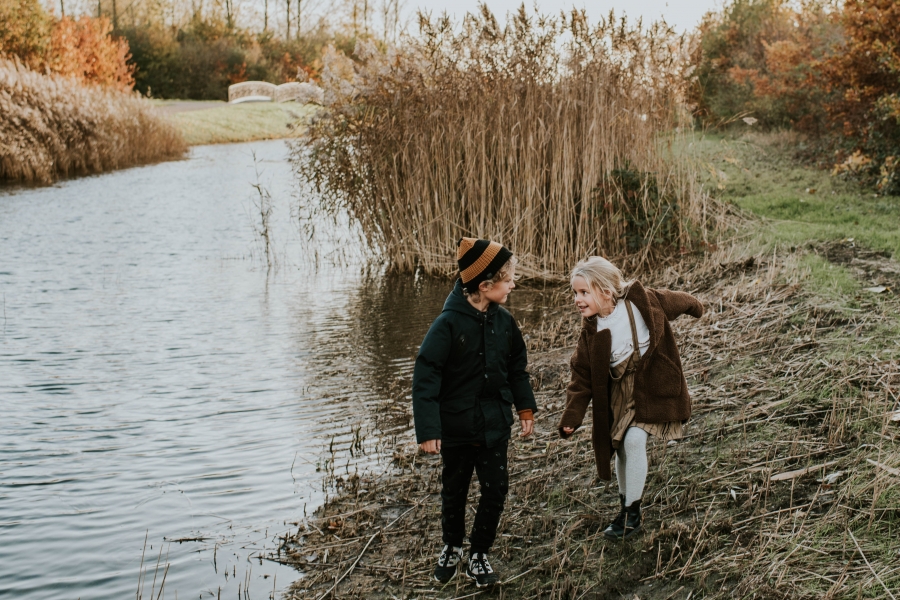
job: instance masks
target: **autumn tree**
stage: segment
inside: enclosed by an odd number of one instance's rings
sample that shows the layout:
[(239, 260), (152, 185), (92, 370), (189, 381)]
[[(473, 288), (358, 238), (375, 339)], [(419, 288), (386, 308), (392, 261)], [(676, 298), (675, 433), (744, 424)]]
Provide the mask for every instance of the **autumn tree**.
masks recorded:
[(888, 156), (900, 157), (900, 4), (895, 0), (847, 0), (841, 18), (845, 36), (841, 52), (834, 55), (827, 65), (828, 84), (839, 92), (828, 108), (834, 129), (849, 139), (860, 149), (873, 154), (882, 159)]
[(52, 18), (46, 13), (38, 0), (3, 0), (0, 4), (0, 49), (0, 56), (11, 58), (18, 58), (25, 65), (34, 69), (39, 68), (43, 63), (53, 23)]
[(92, 83), (115, 88), (123, 91), (130, 90), (134, 84), (134, 67), (128, 62), (130, 58), (129, 48), (126, 41), (112, 36), (112, 26), (109, 20), (104, 17), (98, 19), (84, 16), (76, 20), (65, 16), (55, 24), (52, 31), (45, 64), (52, 71), (86, 83)]

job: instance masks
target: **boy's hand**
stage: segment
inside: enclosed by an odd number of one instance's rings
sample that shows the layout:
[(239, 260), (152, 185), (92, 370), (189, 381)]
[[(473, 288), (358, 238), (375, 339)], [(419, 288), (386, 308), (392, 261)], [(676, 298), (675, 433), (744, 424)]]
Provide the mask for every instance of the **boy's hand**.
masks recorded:
[(562, 427), (563, 432), (567, 435), (571, 435), (574, 431), (574, 428), (570, 427)]
[(533, 433), (533, 429), (534, 421), (529, 419), (530, 420), (520, 420), (521, 427), (522, 433), (521, 431), (520, 437), (527, 437)]
[(426, 453), (431, 454), (436, 454), (440, 453), (441, 447), (441, 442), (440, 438), (435, 440), (430, 440), (419, 444), (420, 449)]

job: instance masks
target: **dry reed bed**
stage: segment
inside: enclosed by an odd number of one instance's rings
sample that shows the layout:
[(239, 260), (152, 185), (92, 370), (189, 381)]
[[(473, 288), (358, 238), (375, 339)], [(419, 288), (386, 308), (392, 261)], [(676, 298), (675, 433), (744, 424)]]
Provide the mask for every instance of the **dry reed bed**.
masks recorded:
[[(336, 493), (312, 519), (298, 524), (272, 558), (295, 565), (303, 574), (287, 597), (310, 599), (337, 598), (633, 598), (653, 599), (718, 598), (888, 598), (900, 588), (900, 559), (896, 542), (900, 515), (900, 426), (890, 421), (900, 391), (900, 365), (859, 350), (889, 322), (896, 328), (897, 299), (864, 301), (859, 313), (826, 306), (801, 290), (796, 256), (779, 257), (674, 265), (652, 283), (695, 291), (709, 310), (700, 321), (678, 320), (676, 326), (696, 411), (683, 442), (673, 446), (651, 443), (651, 471), (646, 490), (646, 532), (625, 544), (605, 541), (600, 532), (616, 511), (615, 486), (596, 481), (587, 431), (562, 442), (554, 429), (564, 401), (568, 357), (577, 323), (566, 307), (532, 334), (532, 359), (541, 411), (535, 438), (510, 445), (511, 489), (494, 554), (505, 584), (481, 595), (461, 576), (443, 588), (429, 578), (440, 540), (439, 460), (416, 453), (412, 443), (399, 444), (383, 473), (360, 476), (328, 472)], [(398, 390), (395, 404), (409, 407), (403, 390)]]
[(449, 272), (453, 267), (448, 249), (461, 235), (491, 237), (515, 249), (526, 277), (562, 272), (588, 254), (602, 254), (635, 266), (654, 250), (693, 248), (717, 227), (721, 209), (699, 188), (690, 162), (677, 154), (677, 127), (689, 121), (682, 104), (687, 44), (662, 23), (641, 29), (612, 16), (592, 26), (578, 10), (556, 18), (531, 16), (522, 9), (503, 27), (487, 11), (467, 17), (459, 28), (445, 19), (420, 18), (421, 35), (383, 53), (367, 43), (357, 46), (355, 62), (335, 53), (327, 55), (322, 80), (328, 107), (313, 120), (294, 153), (297, 172), (321, 191), (323, 203), (314, 207), (332, 215), (352, 215), (375, 254), (395, 269)]
[(60, 177), (90, 174), (183, 156), (187, 148), (180, 134), (169, 124), (158, 116), (150, 105), (136, 96), (98, 87), (84, 86), (64, 77), (42, 74), (29, 70), (20, 64), (0, 59), (0, 156), (0, 180), (27, 182), (50, 183)]

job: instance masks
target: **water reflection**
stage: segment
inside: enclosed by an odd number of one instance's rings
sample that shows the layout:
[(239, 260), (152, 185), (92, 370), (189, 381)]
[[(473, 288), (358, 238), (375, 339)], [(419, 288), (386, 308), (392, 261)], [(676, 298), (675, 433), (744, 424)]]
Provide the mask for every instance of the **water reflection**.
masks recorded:
[[(155, 563), (170, 564), (165, 587), (168, 597), (231, 597), (249, 584), (251, 598), (263, 598), (288, 586), (297, 572), (260, 558), (293, 523), (302, 519), (323, 499), (323, 466), (349, 473), (370, 464), (378, 441), (408, 435), (408, 387), (416, 348), (451, 287), (446, 280), (364, 274), (358, 263), (332, 267), (320, 258), (335, 254), (327, 244), (317, 248), (320, 269), (310, 269), (310, 246), (301, 240), (289, 212), (293, 183), (282, 142), (196, 148), (189, 159), (65, 182), (49, 188), (0, 190), (0, 461), (0, 597), (23, 599), (118, 599), (136, 594), (142, 555), (150, 569), (143, 595), (148, 598)], [(275, 204), (272, 235), (279, 253), (278, 269), (267, 270), (261, 257), (251, 184), (256, 182), (253, 152)], [(538, 314), (540, 304), (518, 289), (512, 297), (514, 311)]]

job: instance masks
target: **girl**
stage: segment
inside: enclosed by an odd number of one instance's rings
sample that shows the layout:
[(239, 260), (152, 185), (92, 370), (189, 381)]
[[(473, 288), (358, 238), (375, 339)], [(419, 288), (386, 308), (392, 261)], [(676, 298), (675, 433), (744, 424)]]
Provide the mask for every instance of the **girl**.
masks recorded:
[(560, 437), (569, 437), (582, 423), (588, 405), (593, 398), (593, 422), (592, 439), (598, 473), (603, 480), (610, 480), (610, 458), (614, 451), (621, 511), (603, 533), (610, 539), (628, 538), (641, 529), (641, 498), (647, 474), (646, 440), (650, 434), (665, 440), (678, 439), (691, 412), (690, 399), (670, 321), (685, 313), (699, 319), (704, 312), (701, 303), (688, 293), (644, 288), (639, 281), (625, 281), (620, 270), (606, 259), (594, 256), (578, 263), (572, 271), (570, 279), (576, 307), (583, 317), (583, 328), (571, 361), (571, 380), (567, 390), (567, 405), (559, 425)]

